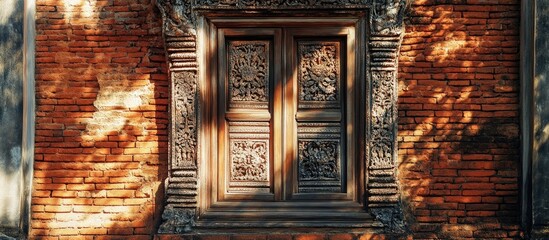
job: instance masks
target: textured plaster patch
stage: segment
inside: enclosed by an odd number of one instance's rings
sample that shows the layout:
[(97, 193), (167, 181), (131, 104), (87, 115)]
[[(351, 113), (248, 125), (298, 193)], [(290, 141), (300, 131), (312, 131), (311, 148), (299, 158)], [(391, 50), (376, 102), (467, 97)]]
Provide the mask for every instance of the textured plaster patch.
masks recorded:
[(16, 8), (16, 0), (2, 0), (2, 7), (0, 7), (0, 25), (4, 25), (9, 23), (10, 17), (15, 12)]
[(134, 81), (127, 79), (127, 75), (117, 74), (101, 74), (97, 76), (99, 87), (99, 91), (96, 99), (94, 105), (98, 110), (93, 114), (93, 118), (87, 123), (87, 130), (90, 135), (98, 136), (114, 132), (121, 134), (124, 126), (129, 125), (145, 131), (145, 123), (138, 117), (128, 117), (142, 106), (148, 104), (153, 97), (153, 92), (152, 85), (147, 81)]

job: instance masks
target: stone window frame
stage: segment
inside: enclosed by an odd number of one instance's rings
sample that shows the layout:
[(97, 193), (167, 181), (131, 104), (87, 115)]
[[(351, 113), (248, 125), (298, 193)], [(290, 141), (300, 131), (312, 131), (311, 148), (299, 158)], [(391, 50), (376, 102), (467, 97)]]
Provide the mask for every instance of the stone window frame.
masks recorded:
[(190, 232), (195, 226), (201, 199), (199, 195), (204, 182), (199, 173), (203, 156), (207, 156), (207, 139), (202, 126), (204, 118), (201, 105), (208, 100), (200, 83), (204, 80), (207, 61), (201, 56), (206, 53), (204, 43), (201, 39), (204, 29), (204, 13), (212, 13), (220, 15), (244, 17), (256, 14), (277, 12), (286, 14), (311, 12), (329, 14), (345, 12), (359, 12), (365, 14), (367, 22), (364, 30), (366, 49), (365, 58), (366, 108), (365, 138), (361, 140), (364, 150), (363, 158), (365, 169), (365, 208), (389, 231), (401, 231), (405, 229), (401, 207), (400, 189), (396, 173), (397, 149), (397, 98), (398, 90), (397, 73), (399, 52), (404, 30), (403, 19), (407, 9), (407, 0), (271, 0), (267, 1), (253, 0), (157, 0), (156, 4), (162, 13), (163, 23), (163, 36), (171, 84), (170, 129), (168, 173), (165, 186), (166, 201), (159, 233), (179, 233)]

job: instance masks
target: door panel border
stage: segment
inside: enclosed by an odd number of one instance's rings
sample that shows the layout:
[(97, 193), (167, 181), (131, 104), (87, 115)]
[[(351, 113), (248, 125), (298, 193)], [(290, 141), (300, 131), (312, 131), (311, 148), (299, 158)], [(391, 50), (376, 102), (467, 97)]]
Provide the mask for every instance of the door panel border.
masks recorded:
[[(303, 207), (301, 202), (305, 200), (322, 203), (321, 207), (308, 208), (307, 213), (297, 220), (314, 222), (323, 216), (327, 211), (342, 211), (352, 205), (352, 213), (360, 214), (366, 225), (370, 224), (371, 216), (364, 209), (362, 198), (364, 190), (357, 187), (359, 182), (364, 182), (363, 176), (355, 172), (364, 172), (363, 165), (354, 160), (346, 164), (346, 193), (334, 194), (295, 194), (293, 183), (297, 181), (288, 177), (295, 175), (295, 164), (290, 164), (288, 159), (295, 159), (297, 153), (296, 144), (282, 143), (288, 139), (297, 140), (297, 128), (290, 131), (273, 131), (273, 140), (277, 142), (276, 146), (289, 146), (288, 151), (278, 148), (274, 149), (276, 155), (281, 152), (283, 156), (274, 156), (285, 160), (275, 164), (274, 202), (253, 202), (240, 203), (231, 207), (227, 203), (245, 199), (244, 197), (228, 196), (224, 191), (224, 182), (215, 180), (224, 177), (213, 172), (223, 171), (218, 166), (226, 165), (217, 156), (218, 151), (223, 152), (222, 143), (225, 136), (215, 134), (226, 132), (222, 124), (218, 127), (216, 123), (224, 122), (226, 117), (236, 117), (245, 113), (232, 112), (215, 117), (215, 112), (224, 112), (225, 104), (219, 100), (224, 95), (220, 89), (226, 89), (219, 77), (224, 73), (218, 74), (213, 69), (223, 69), (222, 65), (224, 56), (215, 57), (218, 50), (225, 41), (225, 36), (218, 36), (218, 34), (236, 36), (263, 35), (276, 35), (274, 29), (281, 29), (280, 54), (274, 53), (275, 58), (284, 64), (285, 68), (273, 70), (281, 73), (279, 77), (273, 76), (275, 80), (273, 90), (273, 98), (285, 99), (295, 104), (283, 104), (279, 101), (274, 101), (271, 106), (279, 110), (271, 113), (271, 118), (286, 119), (280, 122), (275, 121), (274, 129), (288, 125), (297, 126), (297, 123), (288, 123), (295, 121), (297, 105), (296, 96), (297, 89), (295, 72), (287, 70), (297, 67), (292, 60), (295, 56), (286, 56), (292, 50), (296, 50), (293, 37), (313, 37), (329, 35), (328, 39), (338, 39), (350, 47), (343, 48), (346, 66), (342, 85), (347, 93), (349, 85), (355, 85), (356, 80), (364, 71), (355, 67), (360, 58), (355, 28), (362, 26), (359, 19), (329, 20), (306, 18), (303, 24), (301, 17), (292, 20), (275, 18), (272, 19), (249, 19), (237, 21), (233, 19), (228, 22), (217, 19), (203, 19), (209, 27), (209, 47), (207, 51), (211, 59), (205, 72), (203, 90), (207, 98), (204, 105), (204, 112), (214, 115), (205, 115), (204, 119), (211, 118), (210, 125), (205, 127), (202, 139), (210, 139), (214, 147), (207, 149), (209, 158), (205, 162), (200, 178), (207, 187), (201, 189), (200, 215), (203, 222), (222, 222), (233, 217), (246, 216), (244, 226), (252, 222), (270, 224), (276, 222), (264, 218), (274, 214), (280, 219), (292, 219), (293, 213)], [(366, 119), (363, 96), (357, 96), (355, 89), (351, 93), (342, 94), (342, 101), (348, 104), (359, 99), (350, 110), (343, 110), (348, 122), (341, 126), (345, 139), (350, 138), (349, 143), (341, 146), (346, 153), (348, 159), (358, 156), (359, 147), (357, 137), (360, 133), (348, 126), (358, 127), (358, 119)], [(344, 225), (356, 224), (356, 215), (350, 214), (348, 219), (342, 214), (339, 221)], [(256, 32), (256, 22), (267, 30)], [(251, 206), (265, 204), (264, 208), (248, 208)], [(254, 200), (269, 200), (269, 198), (258, 196)], [(318, 27), (310, 31), (311, 27)], [(293, 86), (286, 86), (289, 82)], [(258, 117), (261, 113), (255, 113)]]

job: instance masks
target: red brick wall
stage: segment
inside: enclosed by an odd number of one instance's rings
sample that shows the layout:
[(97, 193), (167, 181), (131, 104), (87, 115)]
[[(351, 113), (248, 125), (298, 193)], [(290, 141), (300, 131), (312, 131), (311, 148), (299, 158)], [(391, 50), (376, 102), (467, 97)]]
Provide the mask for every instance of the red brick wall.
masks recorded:
[(147, 240), (157, 226), (162, 199), (161, 183), (167, 172), (167, 135), (169, 91), (161, 32), (161, 16), (151, 0), (130, 1), (120, 0), (74, 0), (70, 1), (37, 0), (36, 91), (37, 104), (35, 166), (32, 200), (31, 234), (32, 238), (55, 239), (88, 239), (93, 235), (138, 235)]
[[(107, 235), (125, 238), (130, 234), (148, 240), (157, 228), (162, 203), (162, 182), (167, 172), (167, 135), (169, 91), (161, 33), (161, 17), (151, 0), (130, 1), (122, 0), (37, 0), (37, 73), (36, 77), (37, 101), (35, 168), (32, 203), (31, 237), (43, 239), (108, 239)], [(519, 128), (518, 124), (519, 0), (416, 0), (412, 5), (400, 58), (399, 131), (399, 172), (405, 201), (409, 203), (407, 214), (415, 238), (516, 238), (520, 233), (518, 227), (518, 198)], [(330, 235), (325, 238), (359, 239), (358, 235)], [(308, 238), (304, 235), (294, 235), (295, 239)], [(368, 238), (382, 238), (376, 235)]]
[(502, 238), (518, 236), (517, 227), (520, 206), (518, 202), (519, 146), (519, 44), (520, 0), (416, 0), (412, 7), (401, 50), (399, 78), (399, 143), (400, 177), (406, 200), (410, 202), (412, 227), (416, 237)]

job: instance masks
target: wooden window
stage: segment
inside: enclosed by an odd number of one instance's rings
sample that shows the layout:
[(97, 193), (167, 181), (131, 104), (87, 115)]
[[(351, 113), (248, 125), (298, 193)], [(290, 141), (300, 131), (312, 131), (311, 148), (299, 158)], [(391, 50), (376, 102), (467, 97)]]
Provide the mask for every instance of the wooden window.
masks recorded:
[[(357, 80), (361, 75), (356, 66), (359, 53), (354, 24), (334, 23), (315, 24), (311, 23), (265, 22), (258, 24), (233, 21), (229, 23), (213, 23), (210, 28), (209, 67), (211, 104), (206, 109), (211, 115), (210, 139), (211, 143), (208, 179), (206, 183), (206, 203), (203, 207), (201, 224), (221, 223), (225, 219), (230, 219), (226, 224), (232, 225), (242, 222), (270, 223), (276, 226), (296, 223), (288, 220), (293, 219), (306, 225), (332, 225), (353, 223), (368, 224), (369, 215), (362, 210), (363, 166), (357, 159), (360, 155), (360, 123), (364, 119), (362, 98), (357, 90), (361, 85)], [(329, 215), (328, 219), (321, 218)]]

